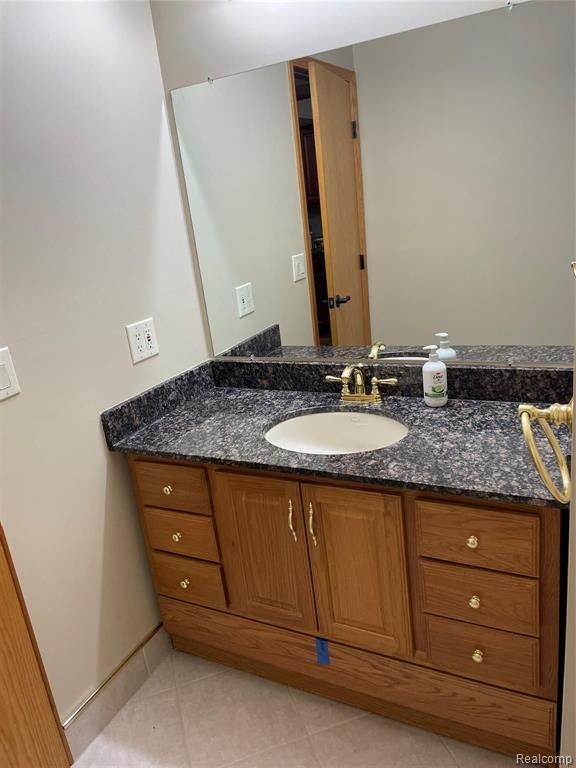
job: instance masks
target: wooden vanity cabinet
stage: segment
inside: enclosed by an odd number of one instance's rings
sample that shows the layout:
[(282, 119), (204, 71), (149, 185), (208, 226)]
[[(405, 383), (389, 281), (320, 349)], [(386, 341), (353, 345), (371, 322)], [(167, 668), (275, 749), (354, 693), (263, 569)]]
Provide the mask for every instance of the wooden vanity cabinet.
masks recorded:
[(305, 512), (309, 521), (308, 543), (312, 567), (320, 633), (327, 638), (392, 655), (409, 655), (411, 651), (411, 629), (401, 496), (397, 495), (351, 490), (330, 486), (302, 484), (302, 492)]
[(213, 489), (217, 524), (230, 599), (230, 608), (241, 615), (313, 633), (317, 631), (317, 626), (299, 485), (295, 482), (222, 472), (213, 476)]
[(217, 467), (130, 457), (130, 465), (162, 616), (175, 647), (462, 740), (513, 754), (555, 754), (560, 630), (560, 509), (384, 489), (374, 486)]

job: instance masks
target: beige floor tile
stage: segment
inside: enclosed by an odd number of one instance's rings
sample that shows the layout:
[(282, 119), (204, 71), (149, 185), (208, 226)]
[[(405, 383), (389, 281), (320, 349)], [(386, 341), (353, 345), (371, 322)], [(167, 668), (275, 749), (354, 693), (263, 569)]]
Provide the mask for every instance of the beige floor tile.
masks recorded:
[(172, 653), (170, 653), (154, 670), (148, 678), (135, 694), (132, 701), (156, 695), (165, 691), (175, 688), (175, 680)]
[(300, 738), (306, 735), (303, 723), (295, 711), (289, 688), (254, 676), (235, 671), (228, 672), (192, 683), (177, 690), (179, 698), (190, 760), (192, 768), (215, 768)]
[(152, 673), (160, 664), (172, 651), (172, 645), (170, 637), (162, 626), (146, 644), (143, 649), (144, 655), (149, 672)]
[(110, 680), (79, 714), (66, 730), (66, 735), (72, 754), (75, 758), (82, 754), (91, 743), (105, 728), (130, 700), (148, 678), (148, 672), (142, 650), (138, 651)]
[(177, 686), (184, 686), (191, 682), (214, 676), (229, 671), (229, 667), (224, 666), (189, 654), (177, 651), (173, 651), (172, 657), (173, 661), (174, 673), (175, 682)]
[(315, 734), (309, 737), (315, 754), (323, 768), (458, 768), (456, 763), (438, 736), (374, 715), (370, 715)]
[(293, 688), (291, 692), (296, 711), (300, 716), (309, 735), (319, 731), (359, 717), (367, 716), (366, 712), (344, 704), (299, 690)]
[(283, 746), (274, 748), (231, 764), (228, 768), (320, 768), (320, 765), (315, 756), (307, 738)]
[(471, 745), (445, 738), (444, 737), (443, 741), (455, 759), (460, 768), (510, 768), (516, 765), (515, 759), (499, 753), (475, 747)]
[(75, 764), (75, 768), (188, 768), (188, 762), (182, 723), (175, 690), (143, 699), (130, 702), (92, 743)]

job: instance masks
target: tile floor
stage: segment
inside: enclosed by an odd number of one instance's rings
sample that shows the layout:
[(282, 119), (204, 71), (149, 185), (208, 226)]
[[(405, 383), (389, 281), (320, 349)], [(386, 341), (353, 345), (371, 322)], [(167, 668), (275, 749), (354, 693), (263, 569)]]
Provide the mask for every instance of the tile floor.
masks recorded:
[(504, 756), (449, 740), (405, 725), (185, 654), (172, 650), (140, 689), (75, 763), (75, 768), (221, 768), (231, 766), (238, 768), (511, 768), (515, 761)]

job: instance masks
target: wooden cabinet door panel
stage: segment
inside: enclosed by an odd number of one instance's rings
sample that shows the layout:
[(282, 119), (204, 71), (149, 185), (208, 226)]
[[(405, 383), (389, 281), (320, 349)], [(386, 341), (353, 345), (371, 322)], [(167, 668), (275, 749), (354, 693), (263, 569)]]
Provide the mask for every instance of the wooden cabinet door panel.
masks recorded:
[(315, 633), (317, 627), (306, 541), (306, 537), (298, 484), (294, 482), (223, 473), (216, 473), (214, 483), (216, 519), (230, 601), (231, 609), (245, 616)]
[(397, 496), (373, 492), (355, 491), (326, 486), (302, 485), (305, 513), (308, 518), (308, 542), (321, 632), (328, 638), (389, 654), (409, 655), (411, 651), (411, 631), (401, 498)]

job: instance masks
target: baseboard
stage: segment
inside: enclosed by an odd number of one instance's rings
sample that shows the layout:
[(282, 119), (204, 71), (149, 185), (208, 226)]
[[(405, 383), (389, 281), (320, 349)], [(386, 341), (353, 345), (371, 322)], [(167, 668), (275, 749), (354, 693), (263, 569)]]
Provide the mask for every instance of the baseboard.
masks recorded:
[(63, 724), (67, 741), (75, 761), (144, 683), (169, 652), (171, 647), (170, 639), (161, 624), (137, 646), (134, 650), (78, 708)]

